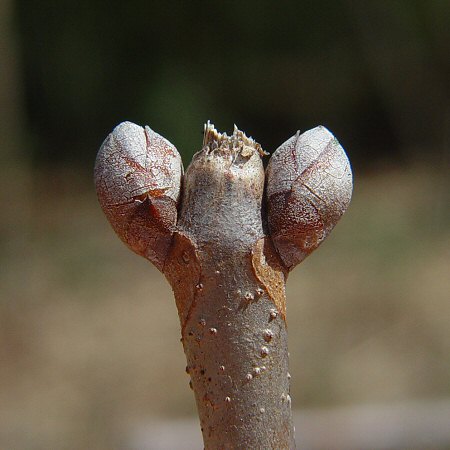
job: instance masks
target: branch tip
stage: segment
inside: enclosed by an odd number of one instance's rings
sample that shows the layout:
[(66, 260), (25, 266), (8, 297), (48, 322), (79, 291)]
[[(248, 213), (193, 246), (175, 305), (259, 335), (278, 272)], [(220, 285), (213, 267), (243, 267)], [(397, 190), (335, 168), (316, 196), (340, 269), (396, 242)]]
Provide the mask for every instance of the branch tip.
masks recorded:
[(263, 150), (260, 144), (255, 141), (252, 137), (249, 137), (234, 124), (233, 132), (230, 137), (225, 132), (221, 134), (209, 120), (204, 126), (203, 148), (207, 147), (211, 151), (218, 149), (224, 151), (232, 151), (236, 153), (242, 154), (242, 156), (249, 156), (249, 149), (258, 152), (260, 156), (266, 156), (269, 154)]

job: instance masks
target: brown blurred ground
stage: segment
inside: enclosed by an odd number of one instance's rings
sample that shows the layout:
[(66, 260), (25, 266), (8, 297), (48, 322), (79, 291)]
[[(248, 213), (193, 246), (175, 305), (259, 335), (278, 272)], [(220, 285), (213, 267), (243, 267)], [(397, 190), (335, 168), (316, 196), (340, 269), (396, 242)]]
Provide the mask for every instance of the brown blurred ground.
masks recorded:
[[(1, 255), (0, 350), (0, 449), (126, 449), (130, 431), (140, 424), (195, 415), (195, 407), (186, 374), (176, 309), (167, 281), (147, 262), (131, 253), (113, 234), (96, 201), (90, 176), (59, 168), (35, 174), (30, 197), (22, 202), (29, 205), (30, 221), (24, 227), (23, 237), (11, 230), (9, 248)], [(377, 175), (360, 178), (356, 173), (354, 198), (349, 210), (326, 243), (292, 273), (288, 282), (288, 316), (291, 362), (293, 408), (302, 408), (359, 405), (446, 398), (450, 391), (450, 304), (449, 300), (450, 236), (444, 177), (436, 171), (406, 169), (379, 171)], [(14, 220), (2, 218), (2, 229), (14, 227)]]

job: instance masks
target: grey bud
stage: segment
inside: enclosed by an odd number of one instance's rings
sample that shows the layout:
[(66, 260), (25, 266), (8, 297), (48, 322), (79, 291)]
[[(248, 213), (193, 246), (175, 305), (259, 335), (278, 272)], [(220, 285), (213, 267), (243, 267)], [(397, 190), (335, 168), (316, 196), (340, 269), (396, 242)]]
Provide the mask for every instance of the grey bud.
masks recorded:
[(349, 161), (345, 152), (335, 137), (322, 125), (302, 134), (298, 133), (280, 146), (271, 157), (266, 171), (268, 216), (269, 229), (272, 240), (286, 267), (290, 270), (319, 246), (332, 230), (349, 205), (352, 193), (352, 174)]
[(104, 212), (116, 233), (129, 248), (148, 259), (161, 270), (170, 245), (173, 232), (177, 219), (177, 205), (179, 200), (181, 179), (183, 172), (181, 158), (175, 147), (168, 141), (148, 127), (143, 128), (130, 122), (123, 122), (116, 127), (103, 143), (98, 153), (95, 168), (95, 180), (98, 198)]

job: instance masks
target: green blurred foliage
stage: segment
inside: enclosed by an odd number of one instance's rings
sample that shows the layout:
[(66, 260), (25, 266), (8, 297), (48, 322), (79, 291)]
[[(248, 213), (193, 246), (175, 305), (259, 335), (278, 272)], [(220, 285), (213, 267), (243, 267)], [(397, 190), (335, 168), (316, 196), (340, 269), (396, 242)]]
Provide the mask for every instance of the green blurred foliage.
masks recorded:
[(367, 167), (372, 162), (386, 159), (397, 163), (424, 157), (422, 149), (426, 147), (442, 152), (449, 126), (450, 34), (450, 2), (443, 0), (374, 1), (328, 0), (293, 2), (278, 2), (263, 0), (212, 2), (170, 0), (162, 2), (144, 0), (118, 1), (84, 0), (77, 2), (46, 0), (35, 2), (16, 0), (16, 16), (24, 75), (27, 128), (32, 139), (35, 162), (91, 163), (102, 140), (119, 121), (128, 120), (149, 125), (176, 144), (187, 163), (193, 152), (200, 148), (203, 123), (210, 118), (221, 130), (231, 130), (234, 122), (259, 141), (270, 153), (299, 128), (304, 130), (322, 123), (330, 128), (347, 148), (354, 163)]

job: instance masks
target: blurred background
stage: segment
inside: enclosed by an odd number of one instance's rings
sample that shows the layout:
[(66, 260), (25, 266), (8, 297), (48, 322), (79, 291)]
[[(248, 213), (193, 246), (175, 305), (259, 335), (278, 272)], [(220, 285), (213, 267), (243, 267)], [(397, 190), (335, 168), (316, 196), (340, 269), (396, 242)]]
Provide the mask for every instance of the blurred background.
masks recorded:
[(186, 375), (177, 312), (169, 285), (151, 264), (131, 253), (116, 237), (98, 206), (92, 179), (96, 150), (115, 125), (125, 120), (149, 125), (176, 145), (187, 165), (193, 153), (200, 149), (204, 122), (210, 119), (221, 131), (231, 131), (234, 122), (271, 152), (297, 131), (324, 124), (337, 136), (354, 166), (355, 189), (351, 207), (326, 243), (290, 275), (287, 289), (293, 401), (299, 442), (304, 449), (450, 449), (450, 215), (449, 211), (450, 115), (450, 2), (443, 0), (384, 0), (360, 2), (351, 0), (210, 2), (198, 1), (50, 1), (0, 0), (0, 284), (0, 449), (201, 449), (195, 406)]

